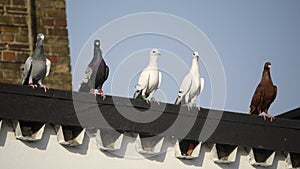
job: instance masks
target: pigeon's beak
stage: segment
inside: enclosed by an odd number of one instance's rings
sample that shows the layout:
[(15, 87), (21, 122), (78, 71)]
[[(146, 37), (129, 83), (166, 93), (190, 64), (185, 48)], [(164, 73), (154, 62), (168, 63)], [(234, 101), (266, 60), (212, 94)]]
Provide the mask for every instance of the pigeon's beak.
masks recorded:
[(160, 55), (162, 54), (158, 51), (158, 53), (156, 54)]
[(271, 67), (271, 65), (268, 65), (269, 70)]

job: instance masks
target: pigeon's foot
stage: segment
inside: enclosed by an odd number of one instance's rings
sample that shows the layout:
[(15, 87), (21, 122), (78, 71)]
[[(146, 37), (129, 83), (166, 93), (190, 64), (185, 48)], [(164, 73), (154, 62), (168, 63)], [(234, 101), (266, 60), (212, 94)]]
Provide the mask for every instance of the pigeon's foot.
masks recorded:
[(264, 120), (266, 120), (266, 115), (261, 113), (258, 115), (264, 118)]
[(199, 112), (201, 109), (201, 107), (196, 105), (197, 104), (193, 103), (192, 106), (197, 108)]
[(187, 104), (186, 106), (187, 106), (188, 111), (192, 110), (192, 106), (191, 106)]
[(265, 114), (266, 117), (270, 118), (271, 123), (275, 118), (275, 117), (269, 114)]
[(44, 89), (45, 92), (48, 92), (46, 91), (50, 89), (48, 87), (44, 85), (40, 85), (40, 87)]
[(97, 89), (90, 89), (89, 93), (90, 93), (96, 96), (96, 91), (95, 90)]
[(147, 105), (148, 104), (150, 103), (149, 99), (147, 99), (145, 95), (142, 95), (142, 99), (146, 101)]
[(33, 85), (33, 83), (29, 83), (29, 86), (33, 88), (34, 90), (37, 86), (38, 85)]
[(145, 98), (142, 100), (145, 100), (148, 105), (150, 103), (149, 99)]
[(103, 100), (105, 100), (106, 96), (105, 95), (101, 89), (102, 92), (99, 93)]
[(154, 97), (151, 97), (151, 101), (155, 102), (159, 105), (160, 105), (160, 101), (155, 99)]

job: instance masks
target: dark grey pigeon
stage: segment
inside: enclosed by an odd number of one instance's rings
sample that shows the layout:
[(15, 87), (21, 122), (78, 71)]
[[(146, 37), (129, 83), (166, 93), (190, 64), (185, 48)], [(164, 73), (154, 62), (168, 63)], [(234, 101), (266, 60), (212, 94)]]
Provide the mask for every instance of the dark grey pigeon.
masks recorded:
[(41, 32), (37, 35), (37, 39), (36, 46), (34, 52), (31, 57), (29, 56), (24, 65), (23, 77), (23, 81), (22, 84), (24, 85), (28, 85), (34, 88), (36, 87), (40, 87), (44, 88), (45, 92), (48, 88), (48, 87), (42, 84), (42, 80), (49, 75), (50, 71), (51, 64), (50, 60), (47, 59), (44, 54), (43, 45), (44, 36)]
[(94, 54), (93, 58), (86, 69), (84, 77), (79, 89), (80, 92), (89, 92), (96, 95), (96, 94), (100, 94), (103, 98), (104, 101), (105, 97), (105, 96), (103, 92), (102, 87), (104, 83), (107, 79), (109, 74), (109, 68), (106, 64), (102, 56), (102, 52), (100, 48), (100, 41), (95, 39), (94, 44)]

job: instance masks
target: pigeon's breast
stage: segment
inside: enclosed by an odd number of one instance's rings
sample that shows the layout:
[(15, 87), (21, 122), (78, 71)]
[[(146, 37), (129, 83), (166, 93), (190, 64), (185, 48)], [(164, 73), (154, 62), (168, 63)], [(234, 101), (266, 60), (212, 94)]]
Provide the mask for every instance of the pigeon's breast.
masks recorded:
[(31, 71), (33, 79), (38, 80), (43, 79), (45, 77), (46, 71), (46, 61), (44, 60), (33, 60), (32, 63), (32, 73)]
[(189, 98), (191, 99), (197, 95), (198, 93), (200, 82), (200, 80), (197, 80), (200, 78), (194, 78), (191, 85), (189, 94)]
[(153, 70), (151, 72), (150, 70), (149, 85), (148, 89), (150, 90), (150, 92), (158, 87), (159, 81), (159, 74), (158, 70)]

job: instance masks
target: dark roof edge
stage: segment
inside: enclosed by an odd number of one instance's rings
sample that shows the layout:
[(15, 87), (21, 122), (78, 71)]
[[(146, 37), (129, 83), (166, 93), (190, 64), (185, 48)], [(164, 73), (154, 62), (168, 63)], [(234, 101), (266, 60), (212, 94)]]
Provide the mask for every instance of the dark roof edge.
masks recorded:
[[(158, 105), (155, 103), (150, 106), (141, 100), (134, 100), (127, 98), (113, 96), (109, 96), (103, 101), (101, 97), (96, 97), (92, 94), (51, 89), (45, 93), (42, 88), (35, 89), (25, 86), (0, 83), (0, 118), (5, 119), (16, 120), (35, 121), (53, 124), (60, 124), (72, 126), (82, 126), (88, 128), (112, 128), (119, 131), (127, 131), (172, 137), (184, 139), (198, 140), (204, 142), (212, 142), (222, 144), (236, 145), (248, 147), (289, 152), (300, 153), (300, 125), (298, 120), (294, 120), (281, 118), (277, 118), (272, 122), (257, 116), (251, 116), (247, 114), (215, 110), (203, 109), (199, 112), (195, 110), (187, 111), (187, 108), (169, 104), (162, 103)], [(136, 122), (141, 118), (147, 119), (149, 116), (153, 119), (148, 122)]]

